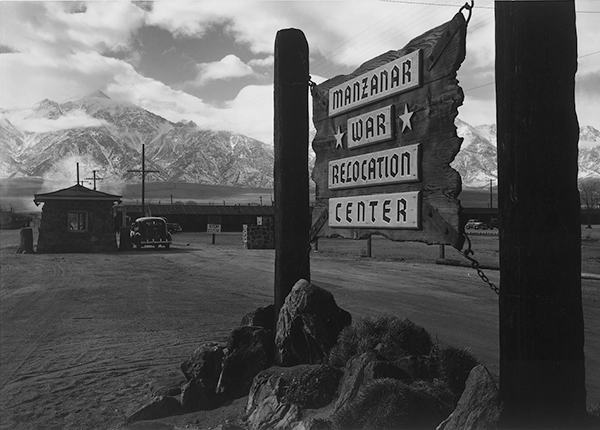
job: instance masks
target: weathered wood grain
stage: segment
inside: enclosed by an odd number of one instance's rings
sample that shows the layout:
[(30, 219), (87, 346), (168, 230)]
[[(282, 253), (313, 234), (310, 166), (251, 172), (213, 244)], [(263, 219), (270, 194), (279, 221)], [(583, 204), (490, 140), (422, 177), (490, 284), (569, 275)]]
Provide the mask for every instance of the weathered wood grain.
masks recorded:
[[(466, 23), (462, 14), (457, 14), (452, 20), (412, 40), (401, 50), (388, 52), (368, 61), (350, 74), (335, 77), (313, 88), (313, 121), (318, 132), (312, 143), (316, 156), (313, 178), (317, 185), (318, 192), (315, 205), (313, 224), (328, 205), (329, 198), (414, 191), (422, 191), (422, 226), (420, 230), (409, 230), (334, 228), (325, 223), (317, 236), (339, 236), (351, 238), (364, 238), (376, 233), (396, 241), (419, 241), (434, 244), (449, 244), (461, 249), (463, 228), (459, 219), (461, 183), (460, 175), (449, 166), (460, 149), (462, 141), (457, 135), (454, 121), (464, 98), (462, 90), (458, 85), (456, 73), (465, 56)], [(420, 182), (389, 185), (376, 185), (351, 189), (329, 190), (327, 178), (329, 161), (417, 143), (422, 145), (422, 178)], [(418, 49), (423, 49), (422, 86), (404, 93), (379, 100), (333, 117), (328, 116), (328, 95), (329, 89)], [(353, 149), (347, 147), (347, 134), (343, 139), (343, 148), (336, 148), (336, 139), (334, 135), (341, 128), (345, 132), (348, 119), (390, 105), (394, 105), (396, 110), (395, 121), (396, 134), (392, 139)], [(414, 113), (411, 120), (412, 128), (402, 131), (402, 122), (398, 116), (403, 113), (406, 105)], [(432, 208), (436, 214), (436, 223), (427, 215)]]

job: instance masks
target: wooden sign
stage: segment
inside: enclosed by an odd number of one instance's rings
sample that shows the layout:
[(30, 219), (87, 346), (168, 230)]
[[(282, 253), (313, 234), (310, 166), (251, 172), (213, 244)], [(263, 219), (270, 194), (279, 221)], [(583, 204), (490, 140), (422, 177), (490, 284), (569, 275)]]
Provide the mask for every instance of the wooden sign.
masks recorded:
[(312, 144), (316, 155), (313, 179), (318, 186), (310, 237), (337, 236), (352, 238), (365, 238), (378, 233), (395, 241), (420, 241), (433, 244), (449, 244), (460, 249), (463, 243), (463, 228), (459, 219), (461, 182), (460, 174), (449, 166), (460, 149), (462, 141), (457, 135), (454, 121), (464, 97), (456, 79), (456, 73), (465, 56), (466, 21), (460, 12), (452, 20), (415, 38), (402, 49), (388, 52), (365, 63), (349, 75), (335, 77), (313, 88), (313, 119), (317, 132)]
[(333, 116), (380, 99), (412, 89), (421, 85), (421, 50), (416, 50), (393, 60), (373, 70), (368, 71), (330, 89), (329, 90), (329, 114)]
[(221, 232), (221, 224), (207, 224), (207, 233), (212, 234), (220, 234)]
[(382, 184), (391, 184), (405, 182), (414, 182), (420, 180), (420, 145), (416, 144), (350, 157), (333, 160), (329, 162), (328, 186), (330, 190), (337, 189), (352, 188)]

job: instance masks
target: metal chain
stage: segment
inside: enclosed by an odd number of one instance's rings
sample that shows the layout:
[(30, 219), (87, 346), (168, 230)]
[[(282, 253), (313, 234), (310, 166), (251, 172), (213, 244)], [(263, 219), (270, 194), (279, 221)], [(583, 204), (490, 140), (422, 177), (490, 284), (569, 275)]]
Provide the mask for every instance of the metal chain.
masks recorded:
[(468, 248), (464, 251), (460, 250), (458, 252), (471, 262), (471, 266), (476, 270), (479, 277), (487, 284), (488, 284), (489, 288), (493, 291), (498, 295), (500, 294), (500, 290), (498, 286), (497, 286), (492, 282), (489, 279), (481, 269), (480, 264), (472, 255), (474, 255), (474, 251), (472, 251), (472, 244), (470, 239), (466, 233), (463, 235), (466, 239), (468, 244)]

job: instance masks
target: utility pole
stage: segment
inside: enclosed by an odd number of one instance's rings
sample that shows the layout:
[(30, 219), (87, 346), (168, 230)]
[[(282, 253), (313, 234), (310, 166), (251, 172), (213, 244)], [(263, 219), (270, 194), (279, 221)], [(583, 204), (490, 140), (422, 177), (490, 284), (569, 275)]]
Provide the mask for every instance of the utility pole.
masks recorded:
[(93, 178), (85, 178), (85, 180), (93, 180), (93, 190), (96, 190), (96, 181), (98, 180), (102, 180), (105, 178), (97, 177), (96, 174), (97, 170), (93, 170)]
[(275, 271), (274, 302), (276, 319), (287, 296), (296, 282), (301, 279), (310, 280), (309, 251), (310, 218), (309, 203), (308, 146), (309, 142), (308, 131), (308, 91), (309, 87), (308, 52), (308, 44), (302, 31), (295, 29), (278, 30), (275, 41), (274, 61), (274, 182), (275, 204)]
[(133, 173), (141, 173), (142, 177), (142, 185), (141, 202), (142, 216), (146, 216), (145, 211), (145, 180), (146, 174), (151, 173), (156, 173), (160, 171), (156, 170), (146, 170), (145, 165), (145, 144), (142, 144), (142, 170), (128, 170), (128, 172)]
[(584, 333), (581, 287), (581, 245), (580, 204), (577, 186), (579, 128), (575, 108), (574, 88), (577, 65), (577, 43), (574, 0), (547, 1), (495, 1), (496, 89), (498, 139), (498, 189), (500, 217), (500, 297), (499, 304), (500, 348), (500, 392), (504, 407), (499, 426), (506, 429), (579, 429), (586, 411)]

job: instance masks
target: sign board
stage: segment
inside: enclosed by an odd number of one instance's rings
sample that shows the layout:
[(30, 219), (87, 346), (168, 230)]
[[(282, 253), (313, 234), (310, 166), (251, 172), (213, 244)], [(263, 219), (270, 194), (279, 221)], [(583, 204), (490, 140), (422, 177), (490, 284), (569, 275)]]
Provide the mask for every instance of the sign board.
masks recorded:
[(459, 219), (461, 182), (460, 174), (449, 166), (460, 149), (462, 141), (457, 135), (454, 121), (464, 97), (455, 75), (465, 56), (466, 21), (460, 12), (452, 20), (423, 34), (409, 42), (403, 49), (388, 52), (370, 60), (348, 75), (335, 77), (312, 88), (313, 104), (313, 119), (317, 132), (312, 144), (316, 155), (313, 177), (317, 190), (311, 237), (328, 236), (364, 238), (376, 233), (397, 241), (420, 241), (433, 244), (449, 244), (461, 249), (463, 241), (463, 228)]
[(221, 232), (221, 224), (207, 224), (207, 233), (214, 234), (220, 234)]

